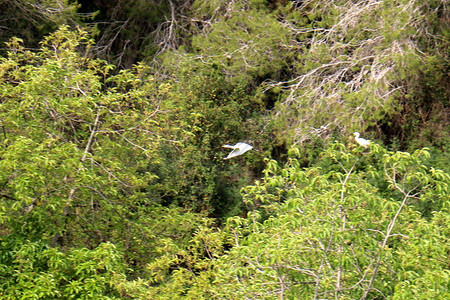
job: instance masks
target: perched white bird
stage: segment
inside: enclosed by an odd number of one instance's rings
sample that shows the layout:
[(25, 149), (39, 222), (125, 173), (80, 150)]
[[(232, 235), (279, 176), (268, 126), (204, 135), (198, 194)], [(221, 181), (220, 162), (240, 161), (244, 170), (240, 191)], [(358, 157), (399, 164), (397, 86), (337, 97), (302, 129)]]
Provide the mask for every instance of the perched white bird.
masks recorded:
[(360, 134), (361, 133), (357, 132), (352, 133), (355, 135), (355, 141), (360, 145), (365, 148), (369, 147), (370, 141), (363, 138), (359, 138)]
[(251, 145), (244, 143), (240, 142), (233, 146), (231, 145), (223, 145), (224, 148), (230, 148), (234, 150), (228, 155), (228, 156), (224, 158), (225, 160), (242, 154), (252, 149), (253, 148)]

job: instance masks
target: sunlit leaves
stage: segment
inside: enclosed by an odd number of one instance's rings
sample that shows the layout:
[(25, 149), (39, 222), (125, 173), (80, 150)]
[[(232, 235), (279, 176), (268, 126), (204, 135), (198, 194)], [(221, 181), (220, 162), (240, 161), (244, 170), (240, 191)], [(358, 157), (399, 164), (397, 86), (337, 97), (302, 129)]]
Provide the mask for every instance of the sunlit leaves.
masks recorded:
[[(432, 295), (444, 295), (446, 282), (445, 263), (431, 268), (423, 266), (429, 262), (405, 263), (403, 255), (405, 249), (415, 248), (416, 256), (427, 255), (433, 259), (445, 261), (445, 233), (435, 222), (447, 213), (439, 212), (431, 222), (424, 219), (410, 206), (403, 207), (400, 201), (416, 198), (425, 199), (436, 194), (434, 186), (447, 184), (442, 176), (433, 177), (431, 170), (423, 164), (427, 156), (427, 149), (419, 150), (412, 154), (401, 152), (389, 152), (376, 145), (373, 153), (365, 153), (363, 159), (358, 151), (351, 152), (342, 144), (334, 144), (322, 155), (324, 169), (300, 169), (293, 158), (283, 169), (268, 163), (269, 171), (261, 183), (246, 188), (244, 199), (256, 210), (249, 212), (246, 219), (231, 219), (227, 230), (237, 237), (235, 245), (228, 254), (216, 262), (218, 287), (217, 294), (226, 297), (262, 297), (266, 295), (290, 297), (331, 297), (337, 294), (341, 297), (360, 298), (367, 292), (372, 296), (382, 292), (384, 296), (400, 294), (395, 285), (407, 287), (415, 280), (413, 289), (422, 290), (429, 286), (418, 280), (425, 267), (427, 274), (436, 274), (436, 287)], [(395, 199), (383, 198), (384, 192), (368, 183), (375, 172), (377, 178), (391, 183), (391, 187), (404, 196)], [(422, 239), (420, 245), (436, 245), (433, 250), (417, 245), (413, 237), (423, 231), (429, 232), (430, 228), (439, 231), (432, 237)], [(368, 160), (375, 164), (375, 168), (364, 168)], [(369, 282), (373, 275), (374, 290)], [(393, 278), (399, 271), (403, 276)]]
[[(180, 145), (180, 122), (175, 111), (177, 107), (168, 98), (172, 96), (171, 84), (160, 85), (154, 81), (148, 68), (142, 65), (110, 76), (113, 67), (102, 61), (89, 58), (89, 48), (92, 42), (85, 31), (63, 28), (44, 40), (40, 51), (25, 50), (17, 39), (9, 44), (11, 55), (0, 61), (1, 81), (0, 124), (1, 128), (0, 149), (0, 207), (2, 226), (1, 255), (9, 259), (2, 260), (2, 271), (14, 273), (23, 262), (13, 263), (11, 249), (24, 246), (21, 251), (37, 245), (48, 250), (29, 250), (36, 254), (35, 261), (29, 260), (29, 268), (18, 274), (18, 280), (10, 283), (17, 291), (12, 298), (27, 297), (33, 293), (39, 297), (70, 295), (80, 298), (99, 298), (106, 295), (117, 297), (117, 289), (112, 288), (113, 283), (126, 289), (139, 289), (140, 284), (124, 280), (124, 269), (117, 269), (117, 274), (101, 254), (83, 247), (95, 248), (108, 240), (125, 252), (125, 258), (115, 256), (113, 249), (105, 255), (117, 262), (127, 262), (136, 266), (133, 275), (140, 274), (148, 261), (163, 255), (164, 239), (175, 248), (188, 243), (191, 235), (202, 221), (205, 214), (186, 213), (185, 209), (163, 208), (157, 205), (165, 195), (176, 192), (173, 187), (161, 184), (157, 171), (161, 166), (161, 149), (170, 145)], [(43, 258), (49, 263), (35, 279), (25, 280), (37, 274)], [(49, 246), (58, 247), (67, 252), (61, 252)]]
[(92, 250), (82, 248), (65, 253), (53, 248), (49, 248), (41, 243), (28, 241), (11, 250), (12, 260), (12, 268), (8, 270), (2, 269), (0, 274), (3, 278), (8, 277), (7, 281), (2, 281), (2, 287), (0, 293), (4, 299), (31, 299), (54, 298), (103, 299), (119, 299), (122, 292), (117, 283), (124, 280), (124, 268), (120, 261), (120, 254), (114, 245), (109, 243), (102, 244)]

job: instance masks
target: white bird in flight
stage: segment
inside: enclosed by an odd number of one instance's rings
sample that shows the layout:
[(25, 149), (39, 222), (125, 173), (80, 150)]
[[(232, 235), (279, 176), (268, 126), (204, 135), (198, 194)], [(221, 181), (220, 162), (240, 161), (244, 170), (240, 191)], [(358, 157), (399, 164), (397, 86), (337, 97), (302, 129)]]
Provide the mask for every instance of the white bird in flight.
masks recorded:
[(352, 133), (355, 135), (355, 141), (360, 145), (365, 148), (369, 147), (370, 141), (363, 138), (359, 138), (360, 134), (361, 133), (357, 132)]
[(253, 148), (251, 145), (244, 143), (240, 142), (233, 146), (231, 145), (223, 145), (224, 148), (230, 148), (234, 150), (228, 155), (228, 156), (223, 159), (226, 160), (231, 158), (242, 154), (252, 149)]

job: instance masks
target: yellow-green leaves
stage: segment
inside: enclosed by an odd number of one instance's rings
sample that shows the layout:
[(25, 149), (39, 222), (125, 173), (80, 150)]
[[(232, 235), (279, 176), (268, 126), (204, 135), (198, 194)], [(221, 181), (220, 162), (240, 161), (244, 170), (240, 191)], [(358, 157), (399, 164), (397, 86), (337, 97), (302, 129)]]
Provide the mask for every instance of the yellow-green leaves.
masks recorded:
[[(438, 213), (430, 220), (423, 219), (416, 206), (408, 205), (415, 199), (425, 200), (438, 195), (434, 186), (448, 185), (448, 176), (424, 166), (427, 156), (427, 149), (419, 150), (411, 154), (404, 152), (389, 152), (377, 145), (374, 152), (361, 155), (358, 151), (347, 149), (344, 144), (335, 143), (325, 150), (318, 163), (322, 168), (300, 168), (294, 158), (282, 168), (268, 161), (268, 171), (263, 181), (244, 189), (244, 200), (251, 210), (245, 218), (235, 218), (229, 222), (227, 229), (236, 240), (233, 248), (216, 262), (216, 296), (227, 298), (260, 297), (267, 295), (273, 298), (282, 296), (289, 298), (339, 297), (346, 298), (376, 297), (378, 293), (401, 296), (406, 293), (396, 288), (401, 286), (416, 290), (415, 295), (432, 286), (434, 290), (429, 295), (445, 295), (448, 278), (444, 263), (431, 267), (427, 265), (433, 261), (445, 261), (445, 231), (448, 226), (440, 227), (442, 216), (449, 215), (443, 211)], [(416, 257), (429, 257), (424, 261), (418, 260), (414, 263), (405, 261), (404, 253), (413, 249)], [(430, 230), (438, 231), (420, 240), (412, 238)], [(430, 283), (420, 280), (420, 274), (437, 277)], [(402, 195), (391, 194), (388, 183)], [(374, 174), (378, 181), (376, 186), (371, 184)]]

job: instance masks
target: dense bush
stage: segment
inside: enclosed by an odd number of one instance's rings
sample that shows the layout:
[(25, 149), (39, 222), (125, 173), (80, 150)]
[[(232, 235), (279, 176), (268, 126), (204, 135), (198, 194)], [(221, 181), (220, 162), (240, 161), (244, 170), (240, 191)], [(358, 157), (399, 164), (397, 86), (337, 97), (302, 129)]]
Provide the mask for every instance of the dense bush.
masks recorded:
[[(0, 297), (7, 299), (164, 299), (317, 298), (363, 299), (448, 298), (449, 207), (448, 112), (448, 12), (445, 1), (316, 1), (253, 0), (223, 1), (98, 1), (94, 3), (67, 1), (29, 1), (5, 1), (8, 19), (0, 39), (7, 42), (0, 63)], [(227, 154), (222, 145), (248, 141), (255, 149), (231, 160), (222, 160)], [(357, 130), (373, 141), (367, 149), (357, 145), (349, 133)], [(86, 23), (80, 22), (85, 16), (93, 18)]]

